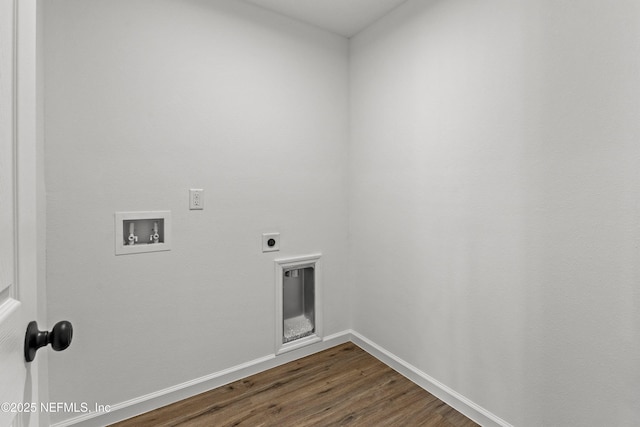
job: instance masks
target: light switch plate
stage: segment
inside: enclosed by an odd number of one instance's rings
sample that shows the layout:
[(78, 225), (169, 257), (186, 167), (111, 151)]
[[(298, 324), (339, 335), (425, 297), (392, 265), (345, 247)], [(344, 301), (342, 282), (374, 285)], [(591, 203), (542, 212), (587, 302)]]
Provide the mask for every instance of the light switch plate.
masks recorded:
[(280, 241), (280, 233), (264, 233), (262, 236), (262, 251), (265, 252), (279, 251)]

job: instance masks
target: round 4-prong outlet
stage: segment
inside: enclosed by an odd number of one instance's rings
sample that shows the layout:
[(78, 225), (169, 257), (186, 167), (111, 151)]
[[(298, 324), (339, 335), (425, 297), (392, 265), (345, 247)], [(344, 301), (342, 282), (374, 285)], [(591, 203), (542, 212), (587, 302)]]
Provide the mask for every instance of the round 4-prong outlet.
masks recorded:
[(279, 251), (280, 245), (280, 233), (264, 233), (262, 236), (262, 251), (265, 252)]

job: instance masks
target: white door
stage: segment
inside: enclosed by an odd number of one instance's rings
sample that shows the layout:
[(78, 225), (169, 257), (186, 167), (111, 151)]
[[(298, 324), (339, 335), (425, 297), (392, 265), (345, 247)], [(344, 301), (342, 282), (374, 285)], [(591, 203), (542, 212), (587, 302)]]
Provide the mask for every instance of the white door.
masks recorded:
[[(36, 280), (35, 265), (36, 255), (35, 230), (29, 231), (35, 228), (35, 198), (26, 196), (35, 194), (35, 120), (36, 116), (35, 85), (35, 2), (19, 0), (0, 0), (0, 426), (21, 425), (36, 425), (39, 414), (24, 414), (23, 404), (37, 398), (37, 386), (33, 369), (24, 359), (24, 339), (28, 320), (35, 320), (36, 310)], [(23, 21), (26, 25), (18, 30)], [(21, 39), (24, 35), (24, 46)]]

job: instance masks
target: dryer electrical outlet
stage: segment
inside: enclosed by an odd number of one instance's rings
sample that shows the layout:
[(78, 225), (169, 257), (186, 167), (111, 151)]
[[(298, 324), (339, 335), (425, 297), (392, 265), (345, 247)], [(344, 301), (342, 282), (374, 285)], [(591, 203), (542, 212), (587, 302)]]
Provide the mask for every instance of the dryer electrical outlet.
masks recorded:
[(279, 251), (280, 243), (280, 233), (264, 233), (262, 236), (262, 252), (268, 252)]

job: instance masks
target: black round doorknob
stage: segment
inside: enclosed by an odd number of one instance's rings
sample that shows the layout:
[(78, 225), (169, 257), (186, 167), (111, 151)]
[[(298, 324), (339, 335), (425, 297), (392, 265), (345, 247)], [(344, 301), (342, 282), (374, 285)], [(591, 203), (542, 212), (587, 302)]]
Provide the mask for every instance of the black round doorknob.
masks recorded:
[(71, 344), (73, 333), (73, 328), (71, 323), (67, 321), (61, 321), (55, 324), (51, 331), (40, 331), (36, 321), (31, 321), (28, 326), (25, 337), (25, 343), (24, 352), (26, 361), (30, 362), (34, 360), (37, 350), (49, 344), (56, 351), (61, 351), (67, 348)]
[(268, 246), (271, 247), (275, 246), (276, 242), (275, 239), (272, 238), (268, 240), (267, 243)]

